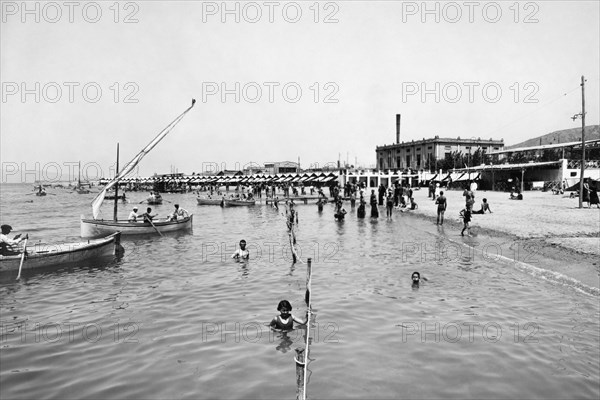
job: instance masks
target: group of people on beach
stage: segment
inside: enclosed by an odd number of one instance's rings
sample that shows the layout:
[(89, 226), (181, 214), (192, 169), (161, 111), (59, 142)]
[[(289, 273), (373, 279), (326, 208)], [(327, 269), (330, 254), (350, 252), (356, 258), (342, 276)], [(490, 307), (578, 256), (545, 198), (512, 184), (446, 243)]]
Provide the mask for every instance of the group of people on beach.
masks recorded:
[[(463, 228), (460, 233), (463, 237), (466, 230), (468, 236), (471, 236), (470, 229), (470, 225), (472, 214), (483, 214), (487, 212), (492, 213), (490, 206), (486, 198), (482, 198), (481, 208), (477, 211), (473, 211), (473, 207), (475, 203), (475, 195), (472, 186), (468, 186), (463, 192), (463, 196), (465, 197), (465, 207), (460, 211), (459, 216), (463, 223)], [(437, 216), (436, 225), (443, 225), (445, 212), (447, 208), (447, 199), (444, 195), (443, 191), (439, 190), (439, 184), (437, 184), (434, 200), (437, 207)]]

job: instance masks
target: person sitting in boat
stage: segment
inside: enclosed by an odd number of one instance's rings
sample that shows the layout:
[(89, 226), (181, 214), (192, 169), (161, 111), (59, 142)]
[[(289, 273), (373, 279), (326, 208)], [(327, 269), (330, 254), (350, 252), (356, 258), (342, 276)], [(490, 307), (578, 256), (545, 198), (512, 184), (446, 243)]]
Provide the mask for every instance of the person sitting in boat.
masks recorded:
[(249, 252), (246, 248), (246, 241), (242, 239), (239, 243), (240, 248), (231, 256), (231, 258), (240, 259), (248, 259), (249, 257)]
[(292, 307), (288, 300), (283, 300), (279, 302), (277, 309), (281, 314), (277, 316), (271, 321), (270, 326), (272, 329), (279, 330), (292, 330), (294, 322), (301, 325), (305, 325), (308, 321), (308, 310), (304, 320), (302, 320), (292, 314), (291, 315)]
[(22, 254), (22, 251), (19, 251), (19, 243), (24, 240), (28, 238), (28, 235), (21, 237), (21, 234), (17, 234), (13, 239), (8, 238), (8, 234), (12, 231), (12, 227), (9, 225), (1, 225), (0, 244), (0, 255), (5, 256), (17, 255)]
[(138, 212), (138, 207), (133, 207), (133, 208), (128, 217), (128, 222), (137, 222), (137, 218), (140, 216), (136, 213)]
[(189, 214), (186, 209), (180, 208), (179, 204), (174, 204), (175, 209), (173, 213), (172, 214), (168, 216), (167, 221), (172, 221), (181, 220), (189, 216)]
[(152, 215), (151, 213), (152, 211), (151, 207), (148, 207), (146, 212), (140, 216), (143, 218), (143, 222), (147, 222), (151, 223), (153, 219), (153, 218), (157, 216), (157, 214)]

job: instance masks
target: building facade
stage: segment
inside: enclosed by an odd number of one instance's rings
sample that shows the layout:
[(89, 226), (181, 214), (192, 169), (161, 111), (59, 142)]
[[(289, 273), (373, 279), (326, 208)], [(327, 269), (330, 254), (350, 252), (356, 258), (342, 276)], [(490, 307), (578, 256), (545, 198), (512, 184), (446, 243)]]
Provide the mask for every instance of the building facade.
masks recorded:
[(268, 162), (264, 164), (264, 172), (273, 175), (283, 173), (299, 173), (300, 171), (299, 164), (295, 162), (285, 161), (280, 162)]
[[(471, 154), (480, 149), (485, 153), (504, 150), (504, 143), (502, 138), (501, 140), (474, 138), (441, 138), (437, 135), (433, 138), (407, 142), (400, 141), (400, 115), (396, 115), (396, 144), (376, 146), (376, 165), (378, 169), (393, 169), (402, 170), (409, 169), (416, 170), (429, 169), (433, 171), (437, 171), (436, 162), (443, 160), (448, 156), (457, 151), (466, 154)], [(460, 168), (465, 166), (460, 165), (455, 167)]]

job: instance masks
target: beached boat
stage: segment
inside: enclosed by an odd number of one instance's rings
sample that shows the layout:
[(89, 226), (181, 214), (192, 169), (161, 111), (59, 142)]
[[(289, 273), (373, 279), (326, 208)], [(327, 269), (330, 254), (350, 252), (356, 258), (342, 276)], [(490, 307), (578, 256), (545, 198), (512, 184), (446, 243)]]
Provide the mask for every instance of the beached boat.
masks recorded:
[[(120, 233), (116, 232), (106, 237), (99, 239), (73, 243), (45, 244), (36, 244), (31, 246), (27, 246), (27, 254), (24, 259), (22, 269), (23, 271), (48, 268), (55, 266), (62, 266), (99, 258), (115, 255), (124, 250), (120, 245)], [(0, 256), (0, 271), (1, 275), (13, 273), (17, 275), (21, 261), (22, 254), (10, 256)]]
[(223, 199), (219, 198), (206, 198), (198, 197), (197, 200), (198, 205), (223, 205)]
[(254, 206), (256, 202), (255, 200), (251, 200), (233, 199), (224, 199), (224, 206), (228, 207), (239, 206)]
[(123, 235), (157, 235), (169, 232), (191, 230), (193, 221), (193, 215), (176, 221), (152, 221), (152, 224), (145, 222), (130, 222), (126, 220), (120, 220), (116, 221), (112, 220), (85, 219), (81, 218), (81, 237), (100, 237), (118, 231)]
[(154, 221), (141, 223), (117, 220), (117, 199), (114, 200), (113, 220), (98, 219), (100, 212), (100, 208), (108, 191), (114, 187), (115, 194), (118, 198), (118, 183), (128, 175), (133, 172), (135, 168), (143, 158), (147, 154), (162, 140), (193, 107), (196, 101), (192, 98), (192, 104), (187, 109), (168, 125), (121, 170), (119, 171), (118, 145), (117, 148), (117, 156), (116, 175), (92, 201), (92, 209), (93, 219), (86, 219), (82, 215), (80, 223), (80, 232), (82, 237), (96, 237), (119, 231), (124, 235), (133, 235), (158, 234), (162, 235), (163, 232), (169, 232), (187, 230), (192, 229), (193, 216), (191, 215), (180, 220), (174, 221)]

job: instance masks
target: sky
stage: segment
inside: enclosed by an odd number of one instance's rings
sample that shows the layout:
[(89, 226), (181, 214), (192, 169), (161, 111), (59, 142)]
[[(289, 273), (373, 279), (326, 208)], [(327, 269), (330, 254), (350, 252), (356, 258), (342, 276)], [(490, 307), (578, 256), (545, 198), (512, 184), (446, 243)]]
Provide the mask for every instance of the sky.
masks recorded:
[(196, 106), (142, 162), (133, 176), (178, 172), (185, 173), (239, 169), (251, 163), (300, 160), (302, 169), (339, 162), (367, 167), (375, 165), (375, 146), (395, 143), (396, 114), (402, 114), (401, 142), (436, 136), (503, 139), (507, 146), (558, 130), (580, 127), (582, 121), (570, 119), (581, 111), (581, 75), (585, 76), (586, 125), (599, 124), (600, 1), (470, 2), (350, 1), (318, 2), (110, 1), (88, 2), (1, 2), (0, 73), (2, 96), (0, 107), (0, 134), (1, 182), (66, 181), (77, 179), (77, 163), (81, 161), (83, 176), (92, 179), (112, 176), (119, 142), (121, 166), (139, 152), (150, 140), (196, 99)]

